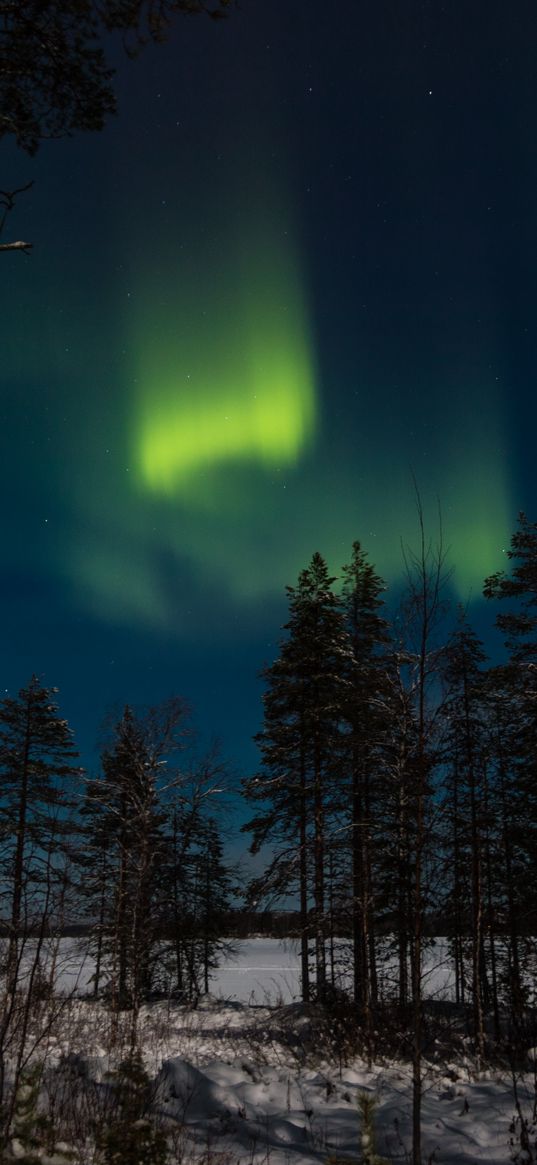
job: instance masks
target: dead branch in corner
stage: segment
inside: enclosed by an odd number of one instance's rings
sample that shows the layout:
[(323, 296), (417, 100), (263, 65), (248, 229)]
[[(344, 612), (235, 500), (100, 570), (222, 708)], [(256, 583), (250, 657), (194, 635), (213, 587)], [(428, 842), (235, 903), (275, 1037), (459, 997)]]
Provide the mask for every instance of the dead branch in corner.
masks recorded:
[[(24, 186), (11, 191), (0, 190), (0, 236), (4, 228), (9, 213), (14, 209), (18, 195), (27, 191), (34, 185), (32, 180)], [(0, 243), (0, 251), (21, 251), (25, 254), (30, 254), (33, 244), (20, 240), (4, 243)]]

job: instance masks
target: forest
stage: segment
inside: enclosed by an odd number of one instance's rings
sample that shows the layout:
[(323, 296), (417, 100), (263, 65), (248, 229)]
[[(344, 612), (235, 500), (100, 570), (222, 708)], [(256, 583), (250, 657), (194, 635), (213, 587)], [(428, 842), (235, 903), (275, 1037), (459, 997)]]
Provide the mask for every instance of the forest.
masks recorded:
[[(532, 1040), (535, 1018), (535, 865), (537, 816), (535, 762), (537, 527), (522, 515), (508, 551), (509, 569), (485, 580), (484, 595), (498, 603), (497, 624), (507, 645), (505, 661), (491, 665), (463, 610), (448, 607), (446, 562), (441, 545), (428, 541), (422, 524), (419, 550), (405, 555), (406, 583), (397, 611), (388, 614), (384, 584), (358, 541), (338, 581), (318, 552), (288, 591), (289, 614), (277, 658), (265, 670), (259, 770), (243, 781), (243, 793), (254, 814), (244, 827), (254, 853), (268, 854), (262, 873), (241, 886), (223, 845), (223, 801), (229, 798), (225, 764), (215, 749), (200, 755), (191, 729), (188, 705), (178, 696), (155, 708), (125, 711), (106, 731), (99, 776), (89, 779), (80, 768), (73, 736), (56, 703), (56, 693), (34, 675), (26, 688), (0, 704), (0, 763), (2, 771), (2, 1017), (0, 1025), (0, 1076), (6, 1145), (20, 1103), (21, 1085), (64, 1010), (55, 982), (58, 943), (75, 923), (85, 932), (80, 941), (94, 966), (89, 997), (109, 1015), (111, 1043), (126, 1039), (131, 1063), (140, 1048), (140, 1009), (157, 998), (196, 1008), (241, 913), (291, 903), (300, 956), (302, 1002), (330, 1018), (334, 1041), (372, 1060), (396, 1049), (412, 1066), (415, 1161), (420, 1142), (423, 1057), (432, 1040), (470, 1039), (476, 1067), (502, 1059), (512, 1064)], [(439, 933), (446, 939), (454, 972), (454, 1002), (440, 1011), (424, 997), (423, 980), (427, 948)], [(388, 958), (398, 971), (388, 979), (382, 969)], [(57, 1007), (41, 1009), (54, 996)]]

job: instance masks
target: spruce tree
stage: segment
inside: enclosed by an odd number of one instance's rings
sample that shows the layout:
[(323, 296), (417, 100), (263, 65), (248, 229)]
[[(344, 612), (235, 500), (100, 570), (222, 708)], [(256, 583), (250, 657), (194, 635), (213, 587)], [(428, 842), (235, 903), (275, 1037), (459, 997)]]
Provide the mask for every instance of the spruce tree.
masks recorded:
[(298, 889), (301, 921), (301, 967), (303, 999), (310, 998), (309, 961), (309, 935), (313, 932), (315, 950), (316, 994), (322, 1001), (326, 994), (326, 898), (325, 873), (329, 844), (330, 817), (334, 799), (334, 788), (341, 776), (341, 732), (348, 681), (349, 644), (344, 622), (325, 561), (318, 552), (301, 573), (296, 587), (288, 587), (290, 617), (285, 627), (287, 638), (283, 641), (279, 657), (262, 673), (267, 685), (264, 697), (264, 727), (256, 738), (261, 754), (261, 772), (245, 783), (245, 795), (251, 802), (261, 802), (260, 812), (244, 827), (253, 833), (252, 851), (256, 853), (267, 840), (276, 849), (267, 874), (255, 887), (255, 891), (270, 892), (279, 897)]
[(220, 923), (231, 899), (231, 874), (224, 860), (219, 830), (213, 815), (215, 797), (223, 792), (225, 766), (214, 748), (201, 758), (185, 755), (185, 748), (193, 743), (184, 702), (174, 698), (155, 708), (135, 712), (128, 706), (113, 730), (102, 756), (102, 775), (88, 783), (82, 812), (85, 844), (80, 854), (80, 896), (91, 925), (90, 947), (95, 960), (94, 995), (103, 990), (110, 996), (114, 1010), (133, 1010), (133, 1032), (139, 1004), (151, 994), (172, 992), (192, 1002), (207, 986), (222, 946)]
[[(65, 919), (66, 901), (70, 888), (70, 867), (75, 827), (75, 797), (81, 770), (72, 762), (78, 757), (68, 724), (60, 715), (55, 701), (56, 689), (46, 689), (34, 675), (29, 684), (15, 697), (7, 697), (0, 704), (0, 866), (2, 886), (2, 913), (7, 936), (0, 1015), (0, 1100), (3, 1122), (0, 1139), (5, 1139), (14, 1109), (20, 1075), (27, 1058), (30, 1027), (39, 983), (42, 979), (43, 957), (48, 936), (60, 934)], [(6, 1064), (10, 1064), (10, 1090), (6, 1089)], [(39, 1039), (33, 1031), (34, 1047)]]
[(106, 959), (109, 952), (109, 938), (111, 931), (110, 909), (111, 891), (115, 874), (114, 842), (116, 821), (115, 817), (110, 815), (108, 804), (108, 789), (102, 777), (87, 781), (81, 812), (81, 845), (76, 855), (78, 887), (79, 911), (90, 926), (90, 946), (94, 964), (92, 983), (94, 996), (98, 998), (102, 981), (108, 981)]
[(416, 819), (414, 758), (417, 750), (418, 732), (412, 695), (405, 681), (406, 659), (396, 652), (388, 673), (390, 684), (386, 711), (392, 722), (386, 745), (386, 765), (382, 811), (378, 824), (379, 836), (378, 840), (381, 857), (377, 872), (377, 905), (384, 929), (387, 921), (393, 937), (390, 944), (397, 960), (398, 1003), (401, 1017), (407, 1024), (409, 1002), (411, 993), (410, 970), (411, 944), (413, 925), (413, 859)]
[(226, 914), (229, 910), (233, 888), (230, 868), (224, 860), (223, 847), (218, 826), (215, 820), (209, 817), (203, 824), (201, 843), (195, 859), (195, 928), (197, 948), (197, 965), (199, 969), (199, 985), (206, 995), (209, 991), (209, 983), (211, 972), (217, 968), (219, 952), (226, 947), (223, 928)]
[(506, 665), (493, 669), (489, 684), (495, 729), (495, 757), (501, 812), (506, 907), (509, 927), (509, 977), (512, 985), (511, 998), (514, 1016), (520, 1017), (524, 999), (521, 959), (521, 940), (523, 932), (532, 933), (537, 915), (536, 871), (537, 863), (537, 524), (529, 522), (525, 514), (520, 513), (518, 529), (513, 534), (507, 556), (511, 568), (510, 573), (499, 571), (485, 580), (484, 593), (486, 598), (505, 602), (511, 609), (497, 613), (496, 625), (504, 635), (508, 656)]
[(446, 872), (449, 889), (447, 897), (454, 927), (454, 953), (459, 1000), (465, 989), (464, 958), (465, 939), (469, 936), (471, 955), (471, 990), (476, 1046), (480, 1059), (484, 1053), (485, 1018), (490, 996), (485, 945), (486, 935), (493, 943), (490, 901), (487, 893), (490, 846), (491, 804), (488, 720), (483, 666), (487, 658), (481, 643), (461, 611), (458, 626), (446, 648), (443, 661), (443, 674), (448, 689), (440, 712), (445, 727), (444, 754), (444, 842), (447, 854)]
[(196, 798), (186, 798), (183, 792), (174, 801), (167, 818), (164, 851), (161, 866), (162, 879), (166, 886), (163, 904), (163, 932), (169, 944), (164, 966), (165, 975), (171, 992), (180, 999), (192, 1002), (199, 996), (199, 962), (196, 951), (196, 856), (202, 843), (202, 823), (201, 806)]
[(28, 930), (42, 927), (44, 911), (49, 922), (59, 921), (58, 912), (63, 909), (66, 889), (66, 863), (72, 851), (75, 799), (81, 769), (73, 763), (78, 755), (67, 721), (61, 717), (55, 699), (58, 690), (44, 687), (35, 674), (26, 688), (21, 689), (17, 697), (6, 697), (0, 704), (0, 823), (3, 912), (8, 928), (9, 939), (7, 963), (8, 993), (15, 990), (20, 942)]
[(345, 714), (349, 729), (345, 739), (348, 769), (348, 778), (345, 784), (346, 804), (343, 819), (350, 833), (354, 998), (368, 1030), (371, 1025), (371, 1004), (375, 1002), (377, 993), (374, 921), (375, 907), (374, 869), (380, 820), (383, 812), (382, 794), (386, 787), (385, 777), (388, 685), (385, 654), (389, 641), (388, 624), (382, 614), (384, 582), (376, 573), (359, 542), (354, 542), (350, 563), (343, 568), (342, 608), (349, 638), (350, 651), (347, 699)]
[(512, 566), (511, 572), (499, 571), (487, 578), (484, 584), (484, 594), (487, 599), (512, 600), (513, 610), (499, 613), (496, 618), (496, 624), (506, 637), (506, 644), (512, 661), (525, 667), (526, 679), (530, 678), (531, 666), (537, 659), (537, 524), (529, 522), (525, 514), (521, 513), (519, 517), (519, 529), (513, 534), (507, 557)]
[(446, 581), (445, 560), (440, 528), (438, 544), (433, 544), (426, 535), (422, 504), (416, 494), (419, 540), (417, 551), (406, 549), (404, 555), (407, 574), (407, 585), (402, 606), (403, 637), (400, 654), (400, 672), (406, 691), (404, 706), (405, 716), (410, 711), (413, 732), (405, 733), (410, 747), (405, 756), (404, 770), (409, 849), (411, 939), (410, 944), (410, 962), (412, 1001), (412, 1084), (413, 1088), (412, 1139), (412, 1165), (421, 1165), (421, 1133), (423, 1010), (422, 995), (424, 920), (431, 889), (431, 876), (434, 863), (434, 779), (439, 760), (437, 720), (437, 687), (439, 666), (444, 646), (441, 633), (447, 607), (442, 590)]
[(525, 1005), (524, 964), (537, 918), (535, 883), (535, 872), (537, 865), (537, 796), (535, 765), (532, 742), (534, 738), (534, 712), (531, 693), (525, 692), (519, 667), (511, 661), (488, 670), (486, 682), (486, 693), (489, 726), (491, 783), (493, 790), (492, 808), (495, 824), (494, 842), (490, 859), (490, 894), (498, 927), (504, 936), (498, 960), (501, 996), (510, 1008), (513, 1021), (518, 1025)]
[(231, 869), (224, 860), (222, 840), (216, 820), (207, 814), (204, 799), (199, 785), (193, 789), (181, 791), (167, 818), (164, 854), (160, 867), (160, 878), (164, 891), (162, 902), (162, 933), (166, 940), (166, 954), (162, 964), (166, 988), (190, 1003), (196, 1001), (202, 993), (208, 993), (211, 972), (217, 967), (221, 952), (227, 949), (226, 940), (222, 937), (224, 923), (231, 906), (233, 890)]
[(127, 706), (102, 756), (102, 778), (88, 784), (85, 806), (87, 852), (94, 861), (93, 873), (86, 882), (82, 879), (87, 911), (93, 913), (92, 944), (98, 959), (99, 980), (107, 982), (115, 1010), (136, 1009), (153, 988), (159, 953), (159, 930), (161, 926), (165, 892), (158, 872), (165, 855), (165, 809), (162, 791), (172, 789), (177, 776), (174, 766), (175, 755), (183, 746), (186, 710), (183, 701), (172, 699), (159, 707), (137, 714)]

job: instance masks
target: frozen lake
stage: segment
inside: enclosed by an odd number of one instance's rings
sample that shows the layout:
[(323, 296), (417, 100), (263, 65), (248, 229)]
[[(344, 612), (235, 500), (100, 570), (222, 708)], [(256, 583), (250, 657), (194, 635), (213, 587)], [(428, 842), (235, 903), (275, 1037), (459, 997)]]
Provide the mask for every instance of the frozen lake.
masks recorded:
[(280, 940), (262, 937), (236, 941), (236, 953), (225, 958), (211, 979), (211, 992), (217, 996), (240, 1002), (263, 1003), (291, 1002), (300, 997), (299, 952), (297, 940)]
[[(222, 955), (221, 963), (210, 979), (210, 991), (213, 996), (235, 1002), (263, 1005), (286, 1004), (300, 999), (300, 956), (299, 941), (295, 939), (283, 940), (265, 937), (254, 937), (233, 941), (231, 953)], [(84, 994), (90, 991), (93, 972), (93, 959), (84, 954), (84, 945), (80, 940), (62, 939), (54, 959), (61, 987), (66, 991)], [(424, 953), (423, 992), (425, 997), (446, 1000), (453, 998), (454, 975), (446, 939), (436, 939)], [(382, 998), (388, 998), (395, 993), (398, 970), (396, 961), (385, 954), (378, 963), (379, 992)], [(339, 964), (340, 969), (335, 980), (343, 986), (351, 986)], [(44, 951), (43, 966), (51, 958)]]
[[(224, 958), (211, 980), (211, 992), (216, 996), (239, 1002), (261, 1004), (288, 1003), (300, 999), (300, 969), (299, 940), (256, 937), (235, 942), (235, 953)], [(454, 974), (446, 940), (438, 938), (424, 952), (423, 993), (425, 997), (446, 1000), (454, 997)], [(379, 959), (378, 974), (380, 995), (386, 998), (393, 994), (396, 987), (398, 968), (396, 960), (389, 956)], [(348, 976), (340, 972), (335, 981), (350, 987)]]

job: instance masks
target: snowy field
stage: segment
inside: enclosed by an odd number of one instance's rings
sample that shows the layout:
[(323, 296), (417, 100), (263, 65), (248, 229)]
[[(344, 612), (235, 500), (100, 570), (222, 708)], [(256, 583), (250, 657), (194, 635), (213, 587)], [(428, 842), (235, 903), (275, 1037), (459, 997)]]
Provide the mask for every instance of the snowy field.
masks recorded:
[[(147, 1067), (155, 1081), (157, 1110), (174, 1120), (179, 1158), (185, 1165), (201, 1158), (212, 1165), (297, 1165), (343, 1161), (361, 1162), (359, 1098), (364, 1091), (376, 1098), (376, 1147), (382, 1162), (410, 1162), (411, 1128), (411, 1082), (409, 1066), (388, 1058), (370, 1067), (355, 1055), (345, 1062), (329, 1054), (330, 1031), (316, 1025), (316, 1019), (298, 1001), (298, 958), (295, 946), (269, 939), (254, 939), (237, 943), (235, 956), (227, 959), (213, 981), (212, 994), (191, 1012), (180, 1006), (157, 1003), (144, 1007), (140, 1018), (141, 1040)], [(461, 1054), (446, 1061), (433, 1047), (424, 1063), (423, 1134), (423, 1162), (441, 1165), (470, 1165), (529, 1160), (519, 1155), (511, 1126), (516, 1112), (509, 1073), (487, 1070), (478, 1075), (468, 1050), (462, 1044)], [(98, 1005), (81, 1001), (72, 1003), (68, 1045), (59, 1039), (55, 1054), (75, 1050), (83, 1056), (93, 1077), (101, 1080), (109, 1064), (106, 1053), (109, 1013)], [(429, 994), (449, 998), (452, 977), (444, 964), (445, 949), (439, 945), (429, 956)], [(523, 1114), (531, 1118), (534, 1091), (531, 1071), (518, 1081)], [(74, 982), (77, 972), (74, 948), (64, 982)], [(86, 966), (78, 977), (81, 988), (90, 975)]]

